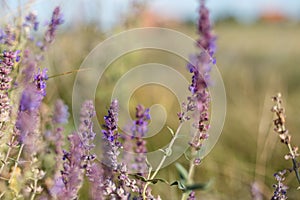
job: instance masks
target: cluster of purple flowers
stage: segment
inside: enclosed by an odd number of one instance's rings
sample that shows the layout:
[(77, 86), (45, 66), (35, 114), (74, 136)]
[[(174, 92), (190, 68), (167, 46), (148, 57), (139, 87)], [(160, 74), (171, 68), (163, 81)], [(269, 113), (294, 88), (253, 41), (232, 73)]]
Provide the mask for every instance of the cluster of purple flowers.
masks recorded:
[(3, 44), (8, 46), (9, 47), (13, 46), (15, 43), (16, 37), (16, 33), (14, 32), (14, 28), (12, 26), (8, 25), (4, 28), (5, 29), (0, 28), (0, 44)]
[(55, 34), (58, 26), (62, 24), (64, 22), (62, 12), (61, 14), (60, 7), (56, 7), (53, 12), (53, 14), (50, 23), (48, 25), (48, 29), (46, 33), (44, 38), (46, 43), (51, 43), (53, 42), (55, 38)]
[(148, 171), (148, 168), (146, 162), (146, 152), (147, 154), (146, 140), (143, 138), (148, 130), (148, 122), (150, 119), (149, 109), (148, 108), (144, 108), (141, 104), (136, 107), (136, 121), (135, 119), (134, 124), (132, 127), (132, 136), (135, 140), (135, 146), (134, 151), (136, 156), (134, 157), (134, 161), (132, 165), (132, 169), (142, 174)]
[(25, 17), (25, 22), (23, 24), (24, 27), (29, 27), (29, 28), (33, 27), (33, 30), (36, 31), (38, 30), (39, 25), (39, 21), (37, 19), (37, 15), (35, 13), (31, 12)]
[(275, 188), (274, 193), (271, 199), (272, 200), (283, 200), (287, 199), (287, 191), (288, 187), (282, 182), (285, 180), (285, 175), (287, 171), (285, 170), (281, 171), (280, 171), (274, 174), (274, 176), (277, 182), (277, 184), (274, 184), (273, 187)]
[(9, 120), (10, 112), (11, 109), (10, 100), (8, 96), (8, 91), (11, 87), (12, 78), (10, 75), (13, 69), (15, 64), (20, 61), (20, 55), (19, 57), (20, 51), (18, 50), (16, 51), (3, 51), (1, 55), (0, 56), (0, 122), (4, 122), (8, 120)]
[[(201, 52), (197, 55), (192, 55), (189, 62), (187, 66), (188, 70), (193, 74), (192, 78), (192, 82), (189, 88), (192, 94), (188, 99), (188, 103), (184, 104), (185, 108), (183, 113), (179, 113), (179, 118), (181, 122), (184, 119), (189, 119), (189, 117), (185, 115), (189, 112), (193, 112), (194, 119), (195, 121), (194, 125), (197, 130), (190, 143), (191, 146), (197, 151), (201, 149), (203, 142), (208, 138), (209, 120), (209, 115), (210, 97), (208, 89), (208, 85), (210, 80), (211, 65), (215, 63), (215, 59), (210, 58), (214, 55), (216, 48), (215, 42), (216, 38), (212, 32), (211, 22), (209, 18), (209, 12), (205, 5), (203, 0), (201, 0), (201, 4), (199, 12), (198, 31), (200, 38), (197, 42), (197, 45), (201, 48)], [(199, 159), (197, 159), (197, 163), (199, 163)]]

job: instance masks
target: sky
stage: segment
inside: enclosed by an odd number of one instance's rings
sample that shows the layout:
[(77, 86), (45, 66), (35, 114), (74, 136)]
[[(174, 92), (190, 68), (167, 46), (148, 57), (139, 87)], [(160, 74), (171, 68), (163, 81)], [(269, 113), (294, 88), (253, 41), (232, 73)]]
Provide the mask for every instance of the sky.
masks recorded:
[[(118, 22), (121, 17), (128, 11), (130, 0), (50, 0), (20, 0), (22, 5), (26, 5), (29, 1), (33, 2), (31, 5), (31, 9), (36, 11), (42, 19), (41, 21), (46, 21), (46, 16), (51, 16), (51, 11), (55, 5), (59, 5), (62, 7), (65, 17), (66, 22), (71, 21), (72, 23), (76, 23), (76, 21), (91, 20), (97, 21), (106, 29), (108, 29)], [(236, 17), (237, 21), (248, 23), (254, 21), (262, 11), (278, 10), (293, 19), (300, 20), (300, 0), (207, 0), (207, 6), (210, 10), (212, 19), (215, 20), (230, 15)], [(165, 14), (178, 19), (190, 19), (195, 20), (197, 16), (197, 9), (199, 6), (199, 0), (146, 0), (147, 3), (152, 11)], [(14, 0), (10, 1), (6, 0), (7, 4), (11, 7), (11, 10), (17, 10), (18, 0)], [(0, 16), (2, 11), (4, 9), (0, 9)], [(2, 8), (5, 5), (1, 5)]]

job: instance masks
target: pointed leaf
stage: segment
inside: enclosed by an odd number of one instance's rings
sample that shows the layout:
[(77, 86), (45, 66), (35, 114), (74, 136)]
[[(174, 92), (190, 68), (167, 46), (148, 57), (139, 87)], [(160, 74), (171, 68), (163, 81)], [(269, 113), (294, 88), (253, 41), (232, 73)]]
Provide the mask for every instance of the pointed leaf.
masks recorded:
[(179, 163), (176, 163), (175, 165), (180, 177), (180, 179), (184, 181), (185, 182), (188, 178), (188, 173), (186, 169)]

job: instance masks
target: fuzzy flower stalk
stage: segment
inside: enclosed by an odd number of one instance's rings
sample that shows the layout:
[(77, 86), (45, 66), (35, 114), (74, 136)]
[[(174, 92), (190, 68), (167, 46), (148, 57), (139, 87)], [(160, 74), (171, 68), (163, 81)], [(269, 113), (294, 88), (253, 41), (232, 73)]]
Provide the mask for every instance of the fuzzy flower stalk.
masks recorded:
[(103, 126), (103, 131), (102, 129), (104, 145), (103, 162), (103, 186), (104, 195), (109, 199), (124, 199), (124, 200), (129, 198), (132, 192), (139, 192), (139, 188), (136, 184), (136, 181), (128, 177), (127, 167), (124, 163), (117, 161), (120, 154), (120, 151), (123, 147), (120, 141), (119, 142), (120, 136), (117, 125), (118, 119), (118, 100), (113, 100), (108, 110), (108, 114), (104, 118), (105, 123)]
[[(274, 130), (278, 135), (280, 139), (281, 143), (285, 144), (287, 147), (289, 152), (283, 157), (287, 160), (291, 160), (293, 168), (288, 171), (294, 171), (297, 180), (300, 186), (300, 184), (299, 163), (296, 158), (299, 157), (298, 148), (298, 146), (293, 146), (291, 143), (292, 136), (290, 135), (288, 130), (286, 127), (286, 116), (284, 107), (282, 106), (282, 102), (281, 95), (279, 92), (276, 96), (272, 97), (272, 99), (275, 105), (273, 106), (271, 110), (274, 114), (275, 115), (275, 119), (273, 121), (274, 126)], [(285, 197), (287, 187), (281, 186), (283, 185), (282, 183), (287, 170), (283, 170), (282, 172), (279, 172), (274, 175), (278, 183), (275, 187), (274, 195), (272, 199), (287, 199), (282, 197), (279, 195), (284, 195)]]
[(18, 50), (16, 51), (3, 51), (0, 55), (0, 119), (1, 127), (4, 122), (7, 122), (10, 118), (11, 108), (9, 96), (8, 97), (8, 92), (11, 87), (12, 78), (10, 75), (13, 69), (15, 64), (20, 61), (20, 55), (19, 57), (20, 51)]
[[(201, 37), (197, 42), (197, 44), (202, 51), (200, 54), (192, 56), (190, 62), (187, 67), (192, 74), (192, 82), (189, 88), (191, 95), (188, 99), (188, 103), (186, 107), (187, 112), (192, 111), (196, 121), (195, 125), (196, 129), (196, 133), (190, 143), (191, 147), (198, 151), (201, 149), (203, 142), (208, 138), (209, 120), (209, 114), (210, 98), (208, 90), (208, 86), (210, 78), (211, 63), (216, 61), (211, 59), (215, 52), (216, 47), (215, 43), (216, 37), (212, 34), (211, 23), (209, 17), (209, 12), (205, 5), (203, 0), (201, 2), (199, 13), (198, 29), (198, 33)], [(203, 53), (203, 49), (205, 50)]]
[[(78, 130), (68, 137), (70, 144), (70, 151), (63, 151), (63, 169), (61, 172), (61, 177), (57, 178), (53, 187), (51, 191), (52, 196), (61, 199), (76, 199), (78, 196), (78, 192), (83, 182), (84, 171), (86, 170), (88, 174), (92, 169), (92, 163), (95, 157), (91, 152), (94, 146), (93, 142), (95, 135), (93, 128), (93, 124), (92, 120), (95, 115), (95, 110), (92, 101), (85, 101), (82, 106), (80, 114), (80, 122)], [(56, 111), (61, 116), (54, 116), (54, 120), (58, 122), (64, 121), (66, 113), (64, 108), (63, 110), (60, 105), (56, 105)]]
[[(201, 53), (191, 56), (189, 64), (187, 66), (188, 70), (193, 74), (192, 78), (192, 82), (189, 88), (191, 94), (188, 98), (188, 102), (185, 104), (183, 104), (183, 112), (178, 114), (180, 122), (190, 119), (194, 121), (195, 132), (190, 142), (192, 159), (191, 159), (188, 173), (187, 184), (192, 184), (193, 175), (195, 166), (201, 164), (201, 158), (197, 154), (201, 149), (204, 142), (209, 138), (208, 132), (209, 128), (209, 113), (210, 101), (211, 101), (208, 89), (208, 85), (210, 84), (210, 77), (211, 65), (216, 63), (214, 56), (216, 49), (216, 43), (215, 45), (216, 37), (212, 31), (212, 27), (211, 22), (209, 16), (209, 12), (205, 5), (205, 1), (201, 0), (200, 3), (199, 15), (198, 24), (198, 33), (200, 37), (197, 41), (197, 45), (200, 49)], [(182, 197), (182, 199), (195, 199), (195, 193), (193, 192), (189, 193), (185, 192)], [(192, 117), (188, 115), (189, 112), (192, 113)]]
[(148, 122), (150, 119), (149, 109), (144, 108), (141, 104), (136, 107), (136, 121), (135, 119), (134, 124), (132, 127), (132, 132), (133, 136), (132, 136), (135, 140), (135, 146), (134, 150), (136, 154), (134, 158), (134, 164), (132, 164), (132, 169), (136, 171), (141, 174), (145, 174), (148, 170), (148, 167), (146, 163), (146, 159), (147, 159), (146, 155), (147, 151), (146, 142), (143, 138), (148, 130)]

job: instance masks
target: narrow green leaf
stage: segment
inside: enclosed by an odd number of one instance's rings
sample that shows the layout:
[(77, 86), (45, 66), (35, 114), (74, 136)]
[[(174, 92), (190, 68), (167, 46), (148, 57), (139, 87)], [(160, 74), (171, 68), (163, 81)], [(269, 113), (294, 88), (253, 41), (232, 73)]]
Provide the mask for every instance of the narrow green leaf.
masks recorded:
[(206, 183), (196, 183), (188, 185), (186, 185), (180, 181), (176, 181), (169, 185), (172, 186), (177, 185), (179, 189), (183, 191), (184, 192), (195, 190), (205, 190), (210, 187), (212, 181), (210, 181)]
[(189, 185), (186, 186), (186, 190), (206, 190), (209, 186), (210, 185), (209, 182), (207, 183), (196, 183)]
[(176, 163), (175, 165), (180, 177), (180, 179), (184, 181), (184, 182), (187, 181), (188, 177), (188, 173), (186, 169), (179, 163)]

